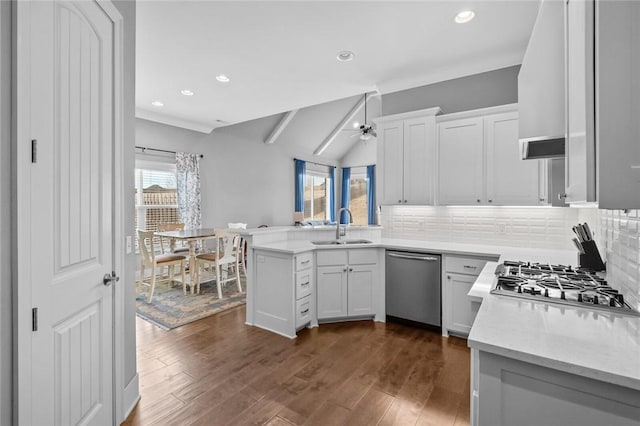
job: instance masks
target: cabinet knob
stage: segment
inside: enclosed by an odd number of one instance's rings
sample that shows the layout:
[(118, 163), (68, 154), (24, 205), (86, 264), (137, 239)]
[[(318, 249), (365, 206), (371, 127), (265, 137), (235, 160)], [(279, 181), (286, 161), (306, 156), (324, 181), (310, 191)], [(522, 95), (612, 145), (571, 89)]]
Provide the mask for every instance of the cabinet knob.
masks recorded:
[(539, 200), (540, 202), (544, 202), (545, 200), (545, 198), (540, 198)]
[(347, 268), (345, 268), (344, 267), (343, 272), (347, 272)]
[(349, 272), (353, 272), (353, 268), (349, 268)]
[(477, 199), (477, 203), (480, 203), (482, 201), (479, 199)]
[(398, 203), (402, 203), (402, 200), (398, 200)]
[(407, 203), (407, 200), (404, 200), (404, 203)]
[(447, 275), (447, 279), (450, 280), (451, 278), (451, 276), (449, 275)]
[(567, 198), (567, 194), (560, 194), (559, 192), (558, 196), (558, 200), (562, 201), (562, 200)]
[(492, 203), (492, 199), (489, 199), (488, 202), (491, 203)]

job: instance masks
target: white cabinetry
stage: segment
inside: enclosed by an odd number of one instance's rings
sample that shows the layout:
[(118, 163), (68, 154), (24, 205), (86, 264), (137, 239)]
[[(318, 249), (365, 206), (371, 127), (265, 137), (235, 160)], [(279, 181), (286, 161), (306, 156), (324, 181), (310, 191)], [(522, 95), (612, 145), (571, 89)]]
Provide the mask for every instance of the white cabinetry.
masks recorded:
[(444, 296), (442, 304), (443, 308), (443, 336), (452, 333), (468, 335), (472, 326), (479, 307), (479, 303), (474, 303), (470, 301), (467, 295), (487, 261), (498, 260), (493, 258), (451, 256), (445, 254), (443, 262), (443, 270)]
[(640, 391), (596, 380), (485, 352), (472, 349), (472, 371), (471, 424), (477, 426), (487, 425), (498, 426), (523, 425), (535, 425), (627, 426), (640, 425)]
[(313, 256), (312, 252), (307, 252), (294, 255), (266, 250), (253, 250), (254, 275), (253, 296), (253, 319), (255, 325), (291, 338), (296, 336), (296, 331), (314, 321), (314, 279)]
[(506, 106), (440, 116), (438, 122), (438, 205), (536, 205), (548, 202), (541, 174), (546, 170), (541, 160), (521, 160), (518, 138), (518, 115), (515, 105)]
[(568, 0), (565, 5), (566, 103), (566, 130), (565, 188), (567, 201), (574, 204), (597, 202), (599, 207), (605, 209), (640, 209), (640, 146), (638, 142), (640, 131), (640, 33), (637, 29), (637, 22), (640, 17), (640, 2), (631, 1), (619, 2), (584, 0)]
[(378, 249), (333, 249), (316, 251), (317, 275), (317, 315), (319, 320), (337, 318), (342, 318), (364, 316), (373, 316), (376, 312), (376, 295), (378, 291), (380, 276), (379, 268)]
[(434, 190), (435, 144), (436, 134), (435, 115), (440, 112), (439, 107), (425, 110), (385, 117), (376, 118), (378, 141), (378, 186), (379, 190), (378, 197), (381, 204), (412, 204), (416, 205), (434, 204)]

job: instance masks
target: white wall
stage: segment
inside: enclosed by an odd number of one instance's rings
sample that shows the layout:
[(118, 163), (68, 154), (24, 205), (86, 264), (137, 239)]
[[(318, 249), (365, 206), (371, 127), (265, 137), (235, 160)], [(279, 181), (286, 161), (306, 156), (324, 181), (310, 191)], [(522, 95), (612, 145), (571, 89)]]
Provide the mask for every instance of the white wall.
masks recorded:
[[(134, 187), (134, 181), (135, 110), (135, 59), (136, 5), (135, 0), (113, 0), (114, 4), (123, 17), (123, 35), (124, 59), (123, 66), (124, 70), (123, 81), (124, 94), (123, 101), (123, 129), (125, 162), (122, 167), (125, 172), (124, 181), (125, 187)], [(133, 388), (137, 386), (136, 376), (137, 372), (136, 355), (135, 302), (135, 272), (137, 268), (136, 257), (132, 254), (126, 256), (125, 261), (124, 279), (120, 282), (124, 287), (124, 360), (123, 383), (125, 387), (130, 384)], [(125, 229), (125, 235), (133, 235), (134, 219), (134, 197), (124, 195), (125, 216), (123, 222)], [(137, 396), (137, 389), (130, 389), (127, 394), (133, 397)], [(133, 401), (124, 401), (125, 411)], [(123, 234), (116, 238), (124, 238)]]
[(12, 329), (11, 274), (11, 229), (10, 225), (11, 203), (11, 137), (10, 133), (11, 121), (11, 3), (4, 1), (0, 1), (0, 425), (11, 425), (12, 411)]

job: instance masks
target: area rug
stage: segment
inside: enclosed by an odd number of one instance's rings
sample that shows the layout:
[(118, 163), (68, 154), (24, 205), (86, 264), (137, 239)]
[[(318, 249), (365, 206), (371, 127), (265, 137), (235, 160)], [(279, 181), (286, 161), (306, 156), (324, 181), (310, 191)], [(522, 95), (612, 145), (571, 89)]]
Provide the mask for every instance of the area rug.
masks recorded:
[[(136, 284), (136, 312), (139, 317), (165, 330), (170, 330), (203, 318), (219, 313), (246, 303), (246, 293), (238, 293), (235, 282), (228, 283), (223, 288), (223, 299), (218, 298), (215, 280), (201, 283), (200, 295), (183, 294), (181, 284), (173, 287), (166, 283), (157, 284), (151, 304), (147, 303), (149, 287), (144, 285)], [(246, 289), (244, 279), (241, 286)]]

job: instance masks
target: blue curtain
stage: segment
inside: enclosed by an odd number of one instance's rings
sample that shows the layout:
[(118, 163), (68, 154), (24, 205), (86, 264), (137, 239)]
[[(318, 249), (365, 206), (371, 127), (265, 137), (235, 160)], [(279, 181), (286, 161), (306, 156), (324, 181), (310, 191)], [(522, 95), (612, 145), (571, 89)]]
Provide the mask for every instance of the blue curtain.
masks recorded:
[[(342, 168), (342, 183), (341, 206), (343, 208), (349, 208), (350, 196), (350, 168)], [(349, 224), (347, 212), (342, 212), (340, 218), (340, 224)]]
[(371, 225), (375, 224), (376, 215), (375, 214), (375, 165), (371, 165), (366, 167), (367, 183), (367, 196), (368, 218), (368, 224)]
[(336, 215), (335, 192), (335, 166), (329, 166), (329, 177), (330, 181), (329, 194), (329, 200), (328, 207), (330, 210), (330, 221), (334, 224), (336, 220), (335, 213)]
[(304, 212), (304, 182), (306, 171), (306, 162), (302, 160), (295, 159), (295, 203), (294, 210), (297, 212)]

